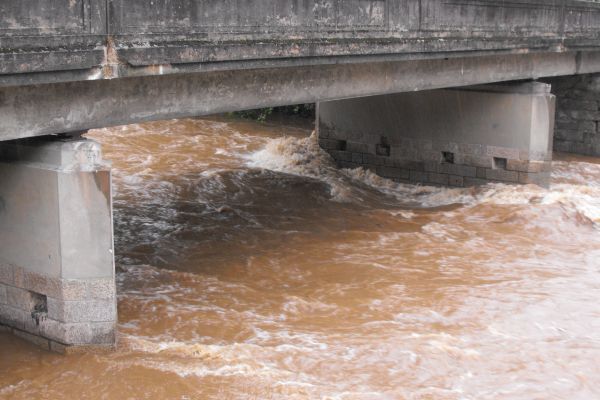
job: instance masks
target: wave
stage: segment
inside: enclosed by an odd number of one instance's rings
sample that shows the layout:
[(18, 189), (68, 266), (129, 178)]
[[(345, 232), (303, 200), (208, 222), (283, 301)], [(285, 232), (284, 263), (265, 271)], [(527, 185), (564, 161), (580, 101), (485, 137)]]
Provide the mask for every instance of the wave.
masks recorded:
[(330, 187), (332, 200), (340, 202), (351, 202), (360, 201), (365, 198), (365, 191), (370, 189), (392, 198), (400, 205), (430, 208), (458, 204), (473, 206), (484, 204), (503, 205), (518, 205), (535, 204), (546, 205), (559, 204), (580, 214), (594, 223), (600, 223), (600, 165), (576, 162), (557, 162), (552, 177), (552, 184), (549, 190), (533, 185), (512, 185), (493, 183), (473, 188), (451, 188), (399, 183), (383, 178), (364, 168), (346, 169), (337, 169), (334, 160), (319, 146), (315, 132), (307, 138), (287, 137), (270, 139), (262, 149), (246, 156), (248, 167), (266, 169), (301, 176), (322, 181)]

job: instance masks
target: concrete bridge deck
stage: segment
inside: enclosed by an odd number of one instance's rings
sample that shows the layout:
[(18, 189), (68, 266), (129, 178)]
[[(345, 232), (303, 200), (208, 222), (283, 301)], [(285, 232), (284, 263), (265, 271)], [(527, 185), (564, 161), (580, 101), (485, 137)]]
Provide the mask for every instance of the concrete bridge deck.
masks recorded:
[(316, 101), (562, 75), (600, 72), (600, 3), (589, 1), (561, 0), (516, 0), (499, 2), (490, 0), (259, 0), (247, 1), (151, 0), (30, 0), (0, 4), (0, 140), (4, 140), (144, 121)]
[(499, 2), (491, 0), (254, 0), (242, 2), (235, 0), (209, 1), (185, 0), (26, 0), (18, 2), (4, 2), (0, 7), (0, 85), (96, 79), (271, 66), (291, 66), (360, 61), (435, 58), (463, 55), (518, 54), (537, 52), (571, 52), (597, 49), (600, 30), (600, 4), (594, 1), (564, 0), (516, 0)]

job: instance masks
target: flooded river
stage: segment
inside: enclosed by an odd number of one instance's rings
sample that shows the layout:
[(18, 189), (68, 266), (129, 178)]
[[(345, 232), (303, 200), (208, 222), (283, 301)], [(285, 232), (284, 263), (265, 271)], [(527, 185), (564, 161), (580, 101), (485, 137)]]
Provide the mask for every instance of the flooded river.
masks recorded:
[(89, 135), (103, 143), (105, 158), (113, 160), (115, 232), (119, 311), (118, 351), (108, 354), (52, 355), (8, 334), (0, 334), (0, 399), (417, 399), (421, 400), (498, 399), (600, 399), (600, 165), (596, 159), (557, 157), (550, 191), (530, 186), (489, 185), (478, 189), (449, 189), (397, 184), (361, 170), (337, 170), (306, 128), (215, 118), (167, 121), (92, 131)]

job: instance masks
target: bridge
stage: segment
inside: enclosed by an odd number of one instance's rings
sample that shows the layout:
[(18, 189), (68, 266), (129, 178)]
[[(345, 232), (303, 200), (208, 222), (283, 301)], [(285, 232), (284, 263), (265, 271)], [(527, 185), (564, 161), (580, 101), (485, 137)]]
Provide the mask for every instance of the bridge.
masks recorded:
[(88, 129), (147, 121), (311, 102), (317, 103), (317, 127), (320, 145), (343, 167), (365, 167), (399, 182), (467, 186), (493, 182), (548, 184), (553, 149), (600, 156), (600, 49), (600, 3), (595, 1), (555, 0), (172, 0), (23, 0), (0, 2), (0, 325), (53, 351), (114, 346), (117, 316), (114, 275), (110, 165), (102, 159), (100, 145), (81, 136)]

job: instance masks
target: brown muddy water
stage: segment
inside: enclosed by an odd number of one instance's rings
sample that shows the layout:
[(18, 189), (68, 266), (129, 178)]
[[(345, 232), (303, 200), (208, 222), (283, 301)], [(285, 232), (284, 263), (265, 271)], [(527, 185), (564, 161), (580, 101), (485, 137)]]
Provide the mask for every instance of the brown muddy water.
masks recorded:
[(551, 190), (495, 184), (476, 189), (449, 189), (397, 184), (361, 170), (337, 170), (306, 129), (214, 118), (177, 120), (98, 130), (89, 135), (104, 144), (105, 157), (114, 161), (114, 198), (119, 304), (119, 346), (115, 353), (62, 356), (48, 353), (7, 334), (0, 334), (0, 399), (496, 399), (600, 399), (600, 165), (597, 160), (564, 156), (555, 163)]

